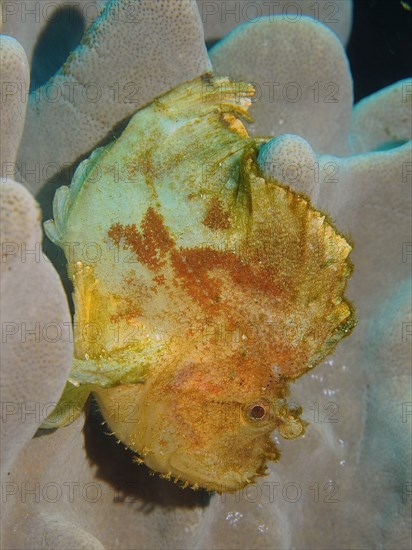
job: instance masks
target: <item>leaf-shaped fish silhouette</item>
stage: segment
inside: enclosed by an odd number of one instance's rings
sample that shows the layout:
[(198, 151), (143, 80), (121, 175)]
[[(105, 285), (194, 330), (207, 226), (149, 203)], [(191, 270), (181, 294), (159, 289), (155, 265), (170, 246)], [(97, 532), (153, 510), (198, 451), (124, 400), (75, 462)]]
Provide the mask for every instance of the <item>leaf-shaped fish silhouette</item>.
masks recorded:
[(45, 222), (48, 236), (66, 251), (69, 275), (74, 283), (75, 321), (75, 355), (71, 374), (59, 405), (45, 425), (67, 424), (79, 413), (89, 393), (93, 392), (113, 433), (154, 470), (192, 485), (219, 491), (239, 489), (265, 472), (267, 459), (277, 460), (279, 452), (269, 435), (276, 429), (285, 437), (295, 437), (304, 431), (299, 410), (287, 408), (288, 384), (320, 362), (354, 326), (354, 314), (343, 294), (351, 269), (348, 257), (351, 247), (326, 218), (312, 207), (309, 200), (280, 183), (263, 178), (256, 161), (261, 146), (268, 140), (250, 137), (239, 117), (246, 119), (254, 87), (207, 75), (175, 88), (135, 114), (119, 139), (95, 152), (78, 167), (70, 187), (59, 188), (54, 200), (54, 221)]

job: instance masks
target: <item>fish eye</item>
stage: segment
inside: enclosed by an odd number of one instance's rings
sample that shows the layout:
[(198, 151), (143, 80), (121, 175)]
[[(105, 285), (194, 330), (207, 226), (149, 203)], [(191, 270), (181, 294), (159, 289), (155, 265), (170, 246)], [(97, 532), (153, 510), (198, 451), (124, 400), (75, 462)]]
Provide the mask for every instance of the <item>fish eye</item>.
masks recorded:
[(267, 420), (269, 413), (269, 408), (267, 404), (263, 403), (254, 403), (246, 407), (245, 412), (246, 419), (253, 422), (261, 422)]
[(250, 412), (252, 418), (256, 420), (261, 419), (265, 416), (266, 412), (264, 408), (260, 405), (255, 405)]

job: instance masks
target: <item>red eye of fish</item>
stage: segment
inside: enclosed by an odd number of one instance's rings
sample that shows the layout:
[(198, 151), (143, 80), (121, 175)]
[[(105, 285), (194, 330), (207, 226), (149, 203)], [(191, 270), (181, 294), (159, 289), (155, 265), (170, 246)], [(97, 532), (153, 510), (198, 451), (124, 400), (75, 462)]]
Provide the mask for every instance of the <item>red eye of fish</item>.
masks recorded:
[(258, 420), (262, 419), (265, 415), (266, 411), (265, 410), (262, 406), (258, 405), (254, 405), (250, 412), (250, 415), (253, 419)]
[(244, 415), (245, 413), (245, 417), (248, 421), (257, 422), (261, 422), (267, 420), (268, 416), (269, 406), (266, 406), (266, 404), (258, 403), (253, 403), (245, 408)]

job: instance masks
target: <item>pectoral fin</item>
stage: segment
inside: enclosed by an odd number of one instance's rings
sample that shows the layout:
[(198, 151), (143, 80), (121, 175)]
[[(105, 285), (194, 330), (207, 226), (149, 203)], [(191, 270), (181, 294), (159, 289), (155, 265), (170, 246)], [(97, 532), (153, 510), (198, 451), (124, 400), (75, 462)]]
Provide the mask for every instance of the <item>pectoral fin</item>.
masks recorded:
[(66, 384), (64, 391), (58, 403), (53, 411), (40, 426), (41, 429), (52, 429), (68, 425), (74, 421), (80, 414), (92, 389), (92, 384), (76, 385), (69, 381)]

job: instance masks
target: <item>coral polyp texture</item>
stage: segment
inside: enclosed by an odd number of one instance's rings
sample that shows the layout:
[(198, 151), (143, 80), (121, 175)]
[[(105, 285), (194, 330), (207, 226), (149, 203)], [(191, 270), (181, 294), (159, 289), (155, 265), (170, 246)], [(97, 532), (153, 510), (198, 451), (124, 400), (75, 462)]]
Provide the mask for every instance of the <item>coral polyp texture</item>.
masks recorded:
[[(256, 160), (265, 141), (250, 137), (239, 117), (246, 117), (254, 91), (253, 86), (207, 75), (177, 88), (137, 113), (119, 138), (106, 148), (99, 149), (78, 167), (71, 186), (58, 189), (54, 202), (54, 221), (45, 222), (48, 235), (59, 246), (78, 242), (73, 254), (67, 251), (69, 273), (74, 285), (75, 319), (75, 358), (65, 395), (47, 426), (76, 417), (71, 409), (77, 393), (77, 412), (90, 391), (94, 391), (110, 429), (154, 470), (191, 484), (219, 491), (239, 489), (266, 471), (266, 460), (278, 458), (278, 451), (269, 436), (276, 427), (284, 437), (294, 437), (304, 431), (298, 412), (287, 409), (288, 383), (316, 365), (354, 325), (353, 314), (342, 296), (351, 270), (347, 257), (351, 248), (309, 201), (275, 180), (262, 177)], [(224, 341), (213, 327), (221, 326), (238, 334), (234, 341)], [(91, 242), (99, 257), (94, 263), (87, 262), (84, 252)], [(134, 423), (126, 419), (129, 404), (135, 407)], [(87, 329), (93, 327), (99, 337), (89, 341)]]

